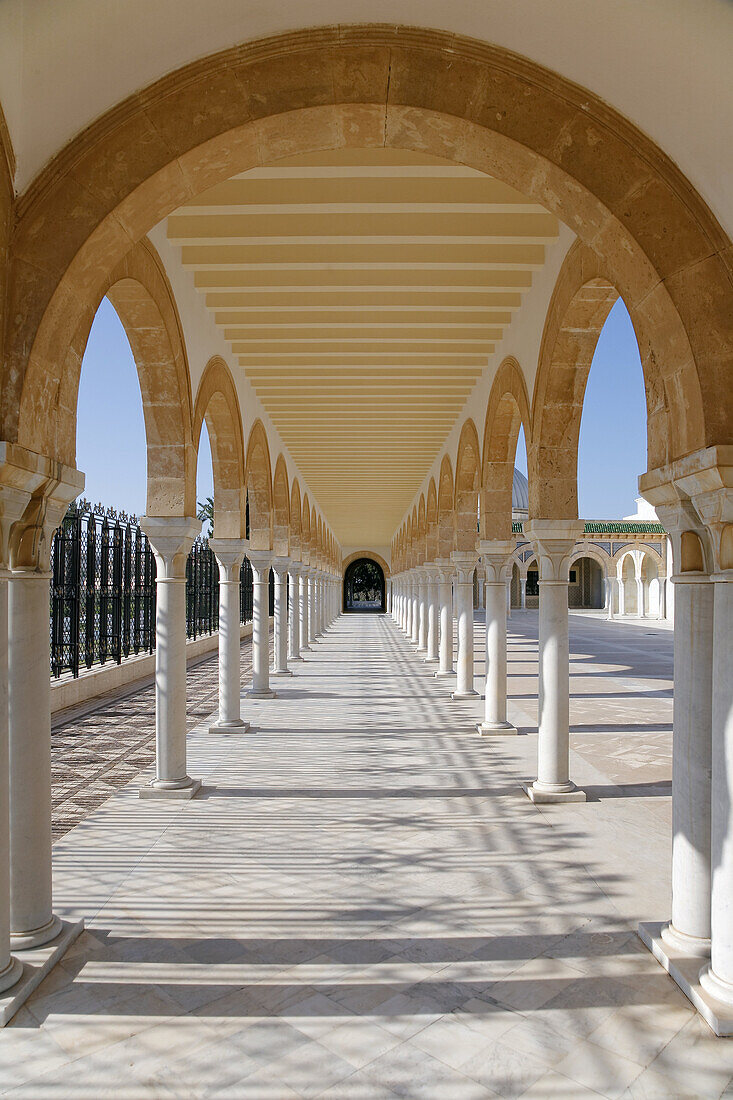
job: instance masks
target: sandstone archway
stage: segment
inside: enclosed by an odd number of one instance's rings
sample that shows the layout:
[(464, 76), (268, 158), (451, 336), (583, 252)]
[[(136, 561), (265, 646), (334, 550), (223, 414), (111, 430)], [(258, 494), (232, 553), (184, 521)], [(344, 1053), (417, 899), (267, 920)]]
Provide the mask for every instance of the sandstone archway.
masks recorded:
[(253, 550), (268, 550), (272, 548), (273, 511), (271, 465), (267, 437), (261, 421), (257, 420), (252, 427), (248, 440), (246, 460), (246, 489), (249, 506), (250, 545)]
[(478, 494), (481, 481), (479, 442), (474, 422), (469, 419), (463, 426), (459, 439), (456, 461), (454, 509), (456, 551), (475, 551), (477, 534)]
[[(39, 451), (46, 446), (41, 421), (58, 416), (56, 373), (85, 314), (114, 269), (135, 242), (172, 209), (216, 182), (265, 160), (323, 147), (389, 145), (421, 150), (461, 161), (509, 182), (557, 214), (585, 241), (633, 314), (646, 319), (650, 353), (644, 357), (648, 388), (661, 395), (658, 423), (650, 424), (650, 464), (733, 438), (733, 394), (726, 384), (733, 356), (733, 286), (730, 241), (693, 187), (661, 150), (606, 103), (538, 65), (487, 44), (424, 29), (356, 26), (303, 31), (229, 50), (177, 71), (109, 112), (70, 143), (39, 176), (17, 204), (10, 271), (1, 435)], [(20, 425), (21, 398), (40, 415)], [(61, 457), (64, 431), (53, 428), (50, 444)], [(124, 155), (132, 147), (145, 149), (145, 158)]]
[(214, 533), (217, 538), (245, 538), (245, 463), (241, 413), (231, 373), (223, 360), (217, 356), (210, 360), (204, 370), (197, 393), (193, 422), (193, 438), (198, 452), (202, 425), (205, 420), (211, 446), (214, 489)]
[(516, 359), (509, 357), (501, 363), (493, 382), (487, 406), (483, 443), (480, 521), (482, 538), (507, 539), (511, 537), (513, 482), (517, 443), (520, 427), (524, 428), (526, 446), (529, 453), (531, 445), (529, 401), (524, 376)]

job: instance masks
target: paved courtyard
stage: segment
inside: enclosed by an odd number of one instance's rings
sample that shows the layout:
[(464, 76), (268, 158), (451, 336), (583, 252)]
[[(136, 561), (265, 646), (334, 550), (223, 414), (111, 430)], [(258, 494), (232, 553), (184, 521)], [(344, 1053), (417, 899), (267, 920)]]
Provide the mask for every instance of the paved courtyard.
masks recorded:
[(650, 622), (631, 625), (571, 615), (572, 777), (589, 791), (588, 803), (536, 808), (518, 786), (534, 774), (537, 667), (536, 612), (515, 613), (510, 621), (510, 714), (523, 737), (482, 739), (473, 731), (482, 702), (453, 703), (389, 618), (342, 616), (290, 679), (277, 681), (278, 699), (242, 702), (254, 730), (243, 737), (211, 736), (204, 720), (189, 735), (190, 773), (205, 781), (202, 796), (190, 803), (138, 801), (139, 777), (107, 799), (55, 844), (57, 909), (87, 918), (87, 930), (10, 1026), (0, 1033), (0, 1093), (41, 1098), (229, 1097), (256, 1100), (319, 1096), (347, 1100), (519, 1097), (719, 1097), (732, 1086), (733, 1043), (716, 1039), (634, 935), (638, 919), (663, 919), (669, 911), (672, 635)]

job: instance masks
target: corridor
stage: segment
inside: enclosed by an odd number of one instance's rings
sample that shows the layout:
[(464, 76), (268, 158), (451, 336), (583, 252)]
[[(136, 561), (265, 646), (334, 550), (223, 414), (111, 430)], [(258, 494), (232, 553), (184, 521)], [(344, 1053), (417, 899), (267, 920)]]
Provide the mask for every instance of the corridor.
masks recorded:
[[(0, 1095), (90, 1097), (230, 1097), (266, 1100), (318, 1096), (355, 1100), (401, 1097), (719, 1097), (733, 1078), (733, 1045), (717, 1040), (634, 934), (638, 919), (661, 919), (669, 910), (671, 733), (671, 633), (571, 616), (571, 772), (589, 795), (588, 803), (536, 807), (521, 792), (520, 783), (536, 774), (536, 613), (524, 611), (509, 620), (509, 711), (522, 736), (482, 738), (474, 731), (482, 700), (454, 703), (388, 616), (341, 615), (290, 677), (276, 680), (277, 699), (241, 701), (253, 729), (246, 735), (209, 735), (209, 717), (189, 734), (189, 772), (205, 786), (192, 802), (140, 801), (136, 793), (147, 772), (115, 794), (54, 846), (56, 908), (63, 917), (84, 916), (87, 930), (0, 1037)], [(483, 628), (477, 621), (477, 653), (483, 649)]]

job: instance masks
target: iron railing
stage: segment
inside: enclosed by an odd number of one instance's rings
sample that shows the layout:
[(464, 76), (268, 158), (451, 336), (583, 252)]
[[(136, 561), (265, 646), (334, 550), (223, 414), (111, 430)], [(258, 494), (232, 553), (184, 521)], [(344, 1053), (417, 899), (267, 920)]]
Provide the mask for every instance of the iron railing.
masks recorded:
[[(155, 647), (156, 569), (154, 554), (136, 518), (81, 501), (73, 503), (54, 536), (51, 551), (52, 574), (50, 604), (50, 664), (54, 678), (68, 671), (76, 678), (82, 668), (120, 662), (129, 656), (152, 653)], [(206, 539), (196, 539), (186, 566), (186, 628), (189, 639), (212, 633), (218, 629), (219, 593), (217, 561)], [(240, 573), (240, 622), (249, 622), (252, 617), (252, 569), (245, 557)], [(270, 606), (272, 614), (273, 588), (271, 575)]]

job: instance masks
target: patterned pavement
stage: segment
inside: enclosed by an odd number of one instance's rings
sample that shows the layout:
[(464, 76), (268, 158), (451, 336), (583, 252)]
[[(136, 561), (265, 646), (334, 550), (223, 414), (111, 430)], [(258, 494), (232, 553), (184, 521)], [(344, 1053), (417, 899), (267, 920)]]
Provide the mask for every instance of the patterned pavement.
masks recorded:
[[(59, 839), (151, 764), (155, 757), (155, 689), (152, 680), (145, 680), (141, 686), (127, 687), (86, 705), (56, 716), (52, 729), (52, 827), (54, 840)], [(218, 689), (218, 652), (213, 653), (189, 669), (187, 676), (187, 727), (189, 731), (217, 707)], [(251, 637), (242, 640), (240, 655), (241, 678), (243, 683), (249, 679), (251, 672)]]

